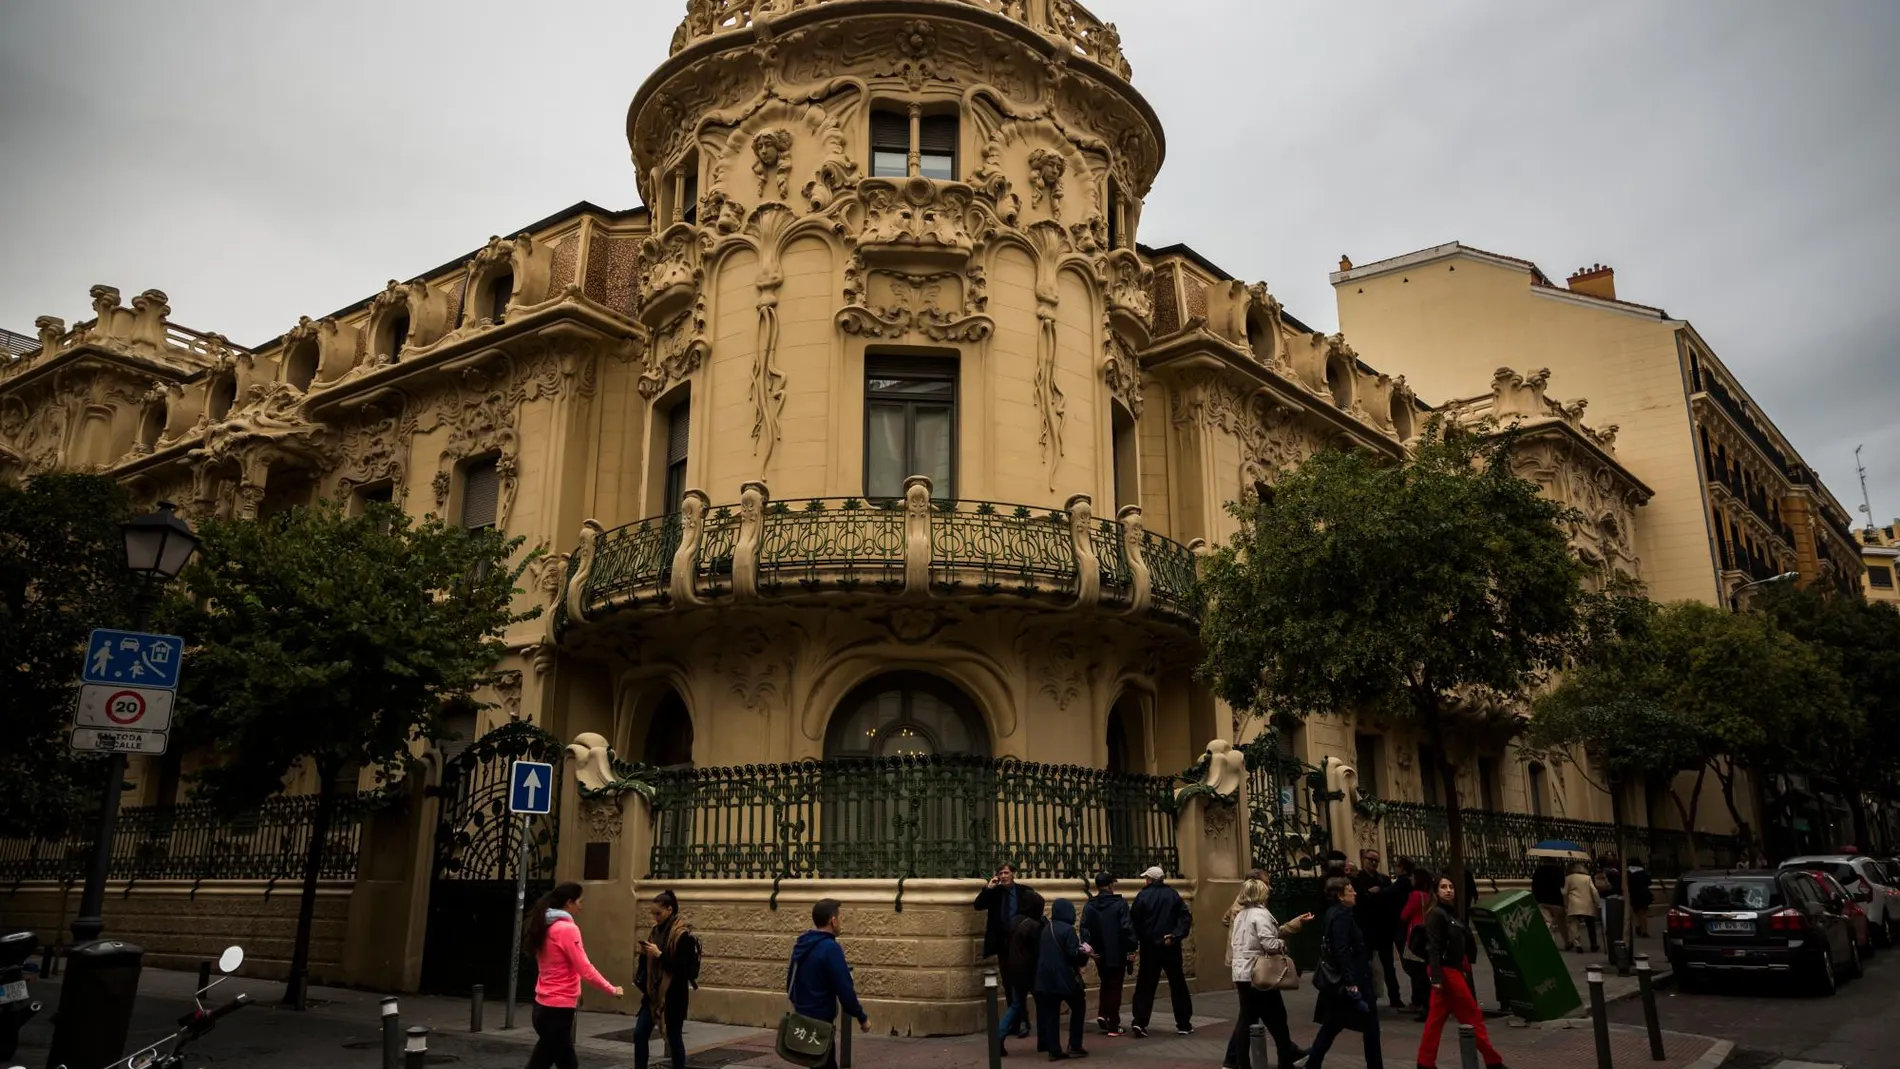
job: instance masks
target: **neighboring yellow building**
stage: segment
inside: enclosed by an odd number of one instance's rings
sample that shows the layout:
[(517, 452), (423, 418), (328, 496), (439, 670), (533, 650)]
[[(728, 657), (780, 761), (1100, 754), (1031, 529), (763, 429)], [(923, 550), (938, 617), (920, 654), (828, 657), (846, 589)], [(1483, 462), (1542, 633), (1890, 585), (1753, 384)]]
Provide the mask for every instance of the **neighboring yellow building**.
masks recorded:
[(1861, 558), (1864, 568), (1863, 579), (1865, 596), (1868, 600), (1900, 604), (1900, 581), (1896, 581), (1896, 571), (1900, 571), (1900, 537), (1896, 537), (1896, 531), (1900, 529), (1900, 521), (1881, 527), (1869, 526), (1858, 531)]
[[(635, 897), (674, 886), (711, 950), (695, 1012), (719, 1020), (772, 1023), (782, 1010), (783, 957), (810, 901), (831, 894), (849, 901), (859, 984), (881, 1025), (921, 1034), (974, 1030), (982, 1018), (976, 878), (1014, 858), (1032, 882), (1080, 895), (1080, 876), (1161, 865), (1179, 878), (1218, 959), (1219, 915), (1250, 862), (1290, 874), (1302, 859), (1287, 843), (1322, 822), (1335, 846), (1437, 851), (1417, 741), (1325, 715), (1286, 741), (1327, 783), (1412, 803), (1409, 831), (1356, 816), (1349, 796), (1318, 807), (1266, 748), (1212, 749), (1207, 776), (1222, 792), (1248, 778), (1247, 820), (1203, 798), (1176, 805), (1174, 777), (1217, 742), (1256, 736), (1191, 676), (1200, 656), (1197, 556), (1236, 529), (1228, 510), (1316, 451), (1339, 443), (1399, 459), (1433, 410), (1412, 393), (1422, 377), (1453, 419), (1524, 421), (1519, 470), (1585, 514), (1571, 542), (1600, 572), (1644, 577), (1668, 596), (1714, 597), (1735, 575), (1678, 549), (1708, 508), (1735, 521), (1743, 574), (1785, 561), (1825, 570), (1833, 545), (1787, 546), (1825, 490), (1777, 483), (1759, 509), (1764, 431), (1710, 430), (1740, 489), (1706, 506), (1692, 463), (1667, 465), (1671, 436), (1690, 441), (1689, 401), (1671, 431), (1626, 417), (1621, 436), (1544, 395), (1548, 376), (1508, 369), (1561, 346), (1494, 329), (1496, 351), (1449, 368), (1463, 321), (1368, 322), (1358, 353), (1184, 247), (1138, 245), (1143, 203), (1164, 155), (1160, 120), (1131, 84), (1115, 31), (1068, 0), (813, 0), (788, 6), (692, 0), (669, 57), (638, 91), (627, 121), (643, 208), (617, 212), (581, 203), (251, 348), (171, 323), (164, 293), (95, 288), (89, 321), (38, 320), (38, 346), (0, 367), (0, 479), (63, 469), (104, 471), (190, 517), (264, 515), (317, 500), (383, 501), (520, 536), (543, 550), (519, 603), (549, 611), (510, 632), (490, 707), (431, 748), (399, 807), (351, 823), (320, 906), (317, 976), (406, 989), (501, 981), (512, 900), (512, 821), (494, 819), (509, 757), (567, 753), (558, 816), (537, 825), (532, 878), (587, 881), (589, 949), (624, 981), (643, 922)], [(203, 849), (170, 840), (175, 817), (134, 819), (107, 928), (142, 933), (161, 962), (194, 962), (231, 922), (252, 927), (260, 965), (285, 959), (284, 842), (296, 843), (293, 797), (280, 834), (219, 827)], [(1477, 856), (1507, 878), (1522, 866), (1522, 835), (1600, 836), (1609, 805), (1579, 775), (1524, 762), (1504, 734), (1457, 740), (1466, 804), (1574, 823), (1502, 822)], [(57, 928), (65, 853), (0, 843), (0, 872), (18, 873), (5, 915)], [(1583, 297), (1562, 307), (1672, 354), (1683, 326)], [(1615, 410), (1665, 400), (1663, 386), (1577, 366), (1558, 378)], [(192, 756), (134, 761), (128, 806), (173, 805)], [(1200, 968), (1197, 984), (1226, 988), (1223, 969)]]

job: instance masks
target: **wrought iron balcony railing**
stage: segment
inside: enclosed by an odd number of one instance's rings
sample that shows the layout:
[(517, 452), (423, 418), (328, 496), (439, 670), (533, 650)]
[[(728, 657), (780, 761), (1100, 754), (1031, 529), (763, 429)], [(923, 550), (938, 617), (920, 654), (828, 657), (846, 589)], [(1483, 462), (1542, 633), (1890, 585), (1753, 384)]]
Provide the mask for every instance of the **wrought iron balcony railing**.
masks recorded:
[[(1536, 863), (1524, 853), (1537, 842), (1549, 839), (1574, 841), (1594, 857), (1614, 851), (1617, 843), (1614, 824), (1480, 809), (1462, 809), (1466, 865), (1477, 877), (1493, 879), (1528, 879)], [(1697, 859), (1688, 857), (1688, 837), (1683, 831), (1632, 826), (1624, 827), (1624, 845), (1628, 855), (1645, 859), (1650, 872), (1660, 878), (1673, 878), (1696, 867), (1723, 867), (1739, 862), (1743, 843), (1734, 836), (1703, 834), (1696, 835)], [(1388, 857), (1408, 856), (1434, 872), (1444, 872), (1450, 864), (1445, 807), (1425, 803), (1377, 801), (1376, 806), (1383, 823)]]
[(1011, 596), (1156, 613), (1193, 627), (1203, 608), (1194, 550), (1142, 528), (1139, 508), (1125, 508), (1118, 520), (1096, 517), (1086, 496), (1077, 496), (1061, 509), (930, 498), (928, 479), (911, 479), (904, 499), (822, 498), (772, 501), (758, 482), (744, 486), (739, 504), (711, 507), (698, 491), (688, 491), (679, 512), (604, 531), (590, 521), (569, 567), (565, 596), (557, 610), (557, 630), (612, 611), (836, 592), (879, 595)]

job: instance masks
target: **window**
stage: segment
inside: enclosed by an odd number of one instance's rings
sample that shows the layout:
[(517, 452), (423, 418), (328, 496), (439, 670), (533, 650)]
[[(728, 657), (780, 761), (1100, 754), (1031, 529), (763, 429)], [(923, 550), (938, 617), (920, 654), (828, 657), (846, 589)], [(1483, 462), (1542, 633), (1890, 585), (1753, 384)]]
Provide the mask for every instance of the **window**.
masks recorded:
[(908, 177), (908, 157), (910, 149), (910, 121), (906, 114), (889, 111), (873, 111), (871, 117), (872, 176), (877, 177)]
[(697, 204), (699, 197), (699, 187), (696, 158), (689, 160), (683, 171), (681, 185), (682, 189), (679, 215), (682, 221), (689, 224), (695, 224), (697, 220)]
[(464, 528), (471, 531), (491, 529), (497, 525), (500, 485), (498, 458), (491, 457), (471, 462), (464, 468), (461, 510), (461, 523)]
[(154, 447), (162, 435), (168, 419), (168, 404), (162, 399), (149, 405), (143, 414), (139, 432), (139, 443), (148, 450)]
[(670, 514), (678, 512), (687, 487), (687, 462), (690, 425), (690, 396), (682, 398), (668, 410), (662, 507), (663, 513)]
[(1379, 786), (1381, 766), (1379, 736), (1370, 734), (1356, 734), (1355, 739), (1355, 765), (1358, 776), (1358, 787), (1361, 792), (1372, 797), (1379, 797)]
[(871, 356), (867, 358), (865, 496), (875, 499), (901, 498), (906, 478), (921, 474), (931, 479), (933, 496), (942, 499), (955, 498), (955, 416), (957, 384), (955, 360), (942, 358), (903, 358)]
[(1527, 789), (1530, 811), (1537, 816), (1546, 816), (1545, 794), (1546, 786), (1546, 770), (1544, 764), (1533, 762), (1527, 768)]
[(642, 760), (647, 764), (662, 768), (691, 767), (694, 736), (693, 725), (682, 700), (676, 692), (669, 691), (655, 709), (645, 735)]
[(1124, 508), (1140, 504), (1136, 426), (1133, 417), (1119, 403), (1112, 404), (1114, 484), (1115, 502), (1117, 514)]
[(871, 128), (872, 176), (900, 178), (910, 175), (909, 160), (914, 151), (918, 159), (918, 173), (924, 177), (939, 180), (956, 180), (960, 124), (956, 115), (937, 115), (921, 116), (916, 120), (914, 141), (912, 117), (908, 114), (892, 110), (880, 110), (871, 112)]
[(317, 343), (311, 339), (305, 339), (292, 348), (285, 358), (285, 381), (299, 390), (307, 390), (313, 381), (317, 370), (318, 358)]
[(399, 311), (390, 315), (380, 333), (377, 356), (386, 355), (392, 363), (398, 359), (409, 335), (410, 321), (407, 311)]
[(824, 753), (827, 758), (856, 757), (927, 756), (949, 754), (988, 755), (988, 733), (980, 716), (961, 692), (934, 677), (913, 673), (900, 673), (875, 679), (841, 703), (828, 729)]
[(503, 323), (512, 294), (514, 282), (512, 271), (502, 271), (490, 279), (486, 287), (485, 316), (497, 324)]
[(357, 488), (352, 495), (352, 514), (360, 515), (367, 510), (367, 506), (373, 503), (393, 503), (393, 484), (386, 482)]
[(1869, 582), (1872, 587), (1886, 589), (1892, 589), (1894, 585), (1893, 571), (1890, 567), (1879, 565), (1868, 565), (1867, 570)]
[(229, 412), (235, 402), (236, 394), (235, 378), (227, 374), (219, 377), (211, 384), (208, 400), (208, 415), (211, 420), (222, 420)]
[(686, 156), (677, 167), (667, 174), (660, 191), (660, 226), (667, 226), (682, 222), (690, 224), (696, 222), (698, 193), (698, 168), (696, 152)]
[(1111, 250), (1122, 247), (1121, 236), (1123, 225), (1121, 216), (1122, 210), (1122, 200), (1115, 182), (1111, 179), (1108, 185), (1108, 208), (1107, 212), (1108, 246)]

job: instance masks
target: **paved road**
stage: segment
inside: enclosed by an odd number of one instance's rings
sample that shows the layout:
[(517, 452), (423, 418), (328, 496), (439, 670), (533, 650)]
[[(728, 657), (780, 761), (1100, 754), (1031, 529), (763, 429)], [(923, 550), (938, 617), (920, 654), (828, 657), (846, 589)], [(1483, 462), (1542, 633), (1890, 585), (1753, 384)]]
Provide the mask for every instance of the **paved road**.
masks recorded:
[[(1708, 994), (1686, 995), (1663, 991), (1658, 1010), (1667, 1029), (1730, 1038), (1739, 1049), (1723, 1069), (1769, 1069), (1785, 1058), (1855, 1069), (1887, 1069), (1900, 1064), (1900, 1014), (1894, 1014), (1895, 996), (1900, 992), (1900, 951), (1886, 950), (1869, 962), (1864, 979), (1845, 982), (1835, 996), (1822, 998), (1791, 991), (1787, 982), (1769, 979), (1729, 981), (1718, 985)], [(1642, 1024), (1641, 1001), (1632, 1000), (1612, 1006), (1611, 1017), (1616, 1023)]]

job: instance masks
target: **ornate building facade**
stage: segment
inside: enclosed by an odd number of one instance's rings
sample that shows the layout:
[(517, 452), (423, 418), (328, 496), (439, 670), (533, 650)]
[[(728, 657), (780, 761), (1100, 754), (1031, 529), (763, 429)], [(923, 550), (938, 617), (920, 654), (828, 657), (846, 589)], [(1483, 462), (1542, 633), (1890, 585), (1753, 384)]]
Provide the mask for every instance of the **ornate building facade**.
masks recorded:
[[(39, 320), (38, 346), (0, 368), (0, 478), (67, 469), (102, 471), (190, 516), (261, 516), (314, 501), (383, 502), (521, 536), (543, 550), (520, 601), (548, 611), (509, 635), (503, 678), (479, 720), (455, 726), (476, 747), (436, 749), (408, 809), (363, 823), (360, 866), (334, 888), (320, 967), (335, 978), (410, 989), (447, 970), (456, 874), (474, 870), (482, 771), (515, 739), (572, 741), (560, 811), (536, 855), (537, 877), (581, 878), (611, 891), (589, 900), (589, 942), (612, 976), (631, 969), (640, 895), (663, 881), (684, 897), (712, 953), (695, 1006), (716, 1020), (775, 1021), (786, 941), (808, 901), (831, 894), (851, 901), (860, 984), (881, 1024), (918, 1034), (970, 1030), (982, 1018), (972, 877), (1008, 856), (1051, 884), (1101, 868), (1168, 867), (1211, 932), (1239, 874), (1297, 808), (1276, 793), (1241, 822), (1205, 799), (1176, 802), (1169, 777), (1246, 729), (1199, 684), (1197, 554), (1235, 529), (1227, 510), (1318, 449), (1342, 445), (1399, 458), (1434, 411), (1407, 384), (1184, 247), (1141, 245), (1142, 207), (1165, 153), (1160, 120), (1134, 87), (1114, 29), (1068, 0), (691, 0), (669, 57), (636, 94), (626, 123), (643, 207), (614, 212), (583, 203), (253, 347), (170, 323), (165, 294), (96, 288), (88, 321)], [(1523, 424), (1522, 472), (1584, 513), (1572, 543), (1598, 569), (1646, 578), (1644, 523), (1653, 491), (1617, 460), (1614, 436), (1544, 394), (1548, 374), (1501, 370), (1443, 394), (1451, 418)], [(1348, 717), (1322, 717), (1287, 745), (1335, 786), (1370, 768), (1384, 795), (1429, 801), (1408, 741), (1367, 735)], [(1607, 813), (1585, 785), (1527, 767), (1502, 740), (1474, 740), (1469, 799), (1528, 813)], [(134, 767), (129, 804), (170, 805), (189, 754)], [(1349, 805), (1328, 820), (1336, 845), (1381, 834), (1356, 825)]]

